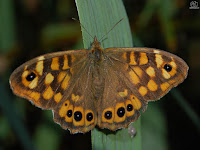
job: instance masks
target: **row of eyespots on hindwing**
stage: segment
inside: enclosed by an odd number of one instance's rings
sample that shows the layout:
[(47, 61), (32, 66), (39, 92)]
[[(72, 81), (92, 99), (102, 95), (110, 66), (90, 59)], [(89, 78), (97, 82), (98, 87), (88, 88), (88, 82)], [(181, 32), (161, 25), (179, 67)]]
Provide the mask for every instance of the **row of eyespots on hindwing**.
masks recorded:
[(95, 120), (94, 112), (91, 110), (85, 110), (80, 106), (75, 107), (72, 105), (71, 105), (69, 100), (66, 100), (60, 108), (59, 111), (59, 116), (63, 118), (64, 118), (65, 122), (69, 123), (73, 123), (74, 126), (88, 126), (92, 124), (94, 124)]
[(130, 99), (126, 99), (126, 101), (125, 103), (121, 102), (122, 103), (117, 103), (115, 106), (115, 108), (111, 107), (104, 109), (103, 114), (102, 112), (102, 116), (101, 118), (102, 122), (113, 123), (113, 122), (118, 123), (124, 122), (127, 116), (128, 117), (134, 116), (135, 112), (136, 111), (140, 109), (141, 109), (142, 105), (141, 101), (136, 97), (137, 96), (132, 95), (131, 94)]

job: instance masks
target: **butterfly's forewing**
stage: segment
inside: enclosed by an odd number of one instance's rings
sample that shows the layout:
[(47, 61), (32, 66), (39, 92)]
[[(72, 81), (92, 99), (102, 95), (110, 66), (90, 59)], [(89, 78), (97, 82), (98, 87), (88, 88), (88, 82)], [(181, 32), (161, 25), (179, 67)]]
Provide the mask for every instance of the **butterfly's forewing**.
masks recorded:
[(71, 78), (78, 78), (76, 70), (73, 74), (73, 68), (76, 66), (80, 66), (85, 59), (86, 61), (86, 51), (82, 50), (77, 50), (79, 51), (74, 51), (60, 52), (43, 55), (33, 59), (25, 63), (19, 67), (14, 71), (10, 77), (10, 84), (11, 88), (15, 94), (21, 97), (26, 98), (32, 102), (36, 106), (46, 109), (50, 109), (55, 107), (62, 97), (64, 91), (69, 90), (70, 84), (72, 84)]
[(116, 48), (118, 49), (113, 48), (113, 51), (107, 48), (108, 53), (113, 53), (110, 57), (113, 61), (113, 66), (117, 62), (121, 62), (122, 65), (128, 65), (127, 69), (123, 71), (124, 77), (128, 78), (130, 84), (132, 88), (137, 88), (141, 96), (146, 100), (158, 100), (163, 96), (172, 88), (183, 82), (183, 80), (187, 77), (188, 67), (186, 63), (182, 59), (177, 56), (167, 52), (159, 50), (147, 48)]
[(141, 110), (146, 111), (147, 102), (152, 100), (152, 101), (160, 99), (163, 96), (172, 88), (176, 86), (182, 82), (187, 76), (188, 67), (186, 63), (180, 58), (172, 54), (162, 51), (153, 49), (143, 48), (109, 48), (105, 50), (105, 58), (107, 66), (104, 67), (104, 72), (108, 72), (104, 75), (106, 80), (105, 84), (104, 97), (102, 101), (102, 107), (99, 111), (98, 120), (98, 125), (103, 128), (105, 127), (110, 129), (115, 130), (121, 127), (126, 127), (131, 122), (135, 121), (139, 116), (139, 111)]

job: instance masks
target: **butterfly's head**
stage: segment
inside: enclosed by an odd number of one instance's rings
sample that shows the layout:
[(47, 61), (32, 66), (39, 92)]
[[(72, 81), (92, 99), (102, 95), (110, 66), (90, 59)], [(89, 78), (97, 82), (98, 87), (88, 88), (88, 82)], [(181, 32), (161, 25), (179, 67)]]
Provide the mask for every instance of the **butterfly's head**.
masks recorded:
[(95, 35), (93, 43), (91, 45), (91, 50), (99, 49), (103, 49), (101, 47), (101, 43), (98, 41), (96, 36)]
[(93, 43), (91, 45), (91, 52), (93, 53), (99, 51), (99, 52), (103, 52), (103, 48), (101, 47), (101, 43), (98, 41), (96, 36), (95, 35)]

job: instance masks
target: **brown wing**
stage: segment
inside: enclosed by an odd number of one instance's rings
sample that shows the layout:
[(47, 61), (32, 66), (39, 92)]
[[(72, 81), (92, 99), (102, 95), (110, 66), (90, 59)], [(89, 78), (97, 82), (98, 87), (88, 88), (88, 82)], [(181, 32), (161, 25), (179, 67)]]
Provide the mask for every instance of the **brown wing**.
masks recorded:
[(89, 67), (88, 50), (73, 50), (75, 51), (58, 52), (44, 55), (33, 59), (25, 63), (16, 69), (12, 74), (10, 78), (10, 84), (11, 88), (15, 94), (21, 97), (25, 98), (29, 100), (35, 105), (43, 109), (53, 109), (54, 115), (54, 121), (60, 124), (63, 128), (68, 129), (73, 133), (78, 132), (86, 132), (95, 126), (96, 122), (96, 116), (94, 102), (91, 97), (91, 90), (87, 89), (90, 89), (91, 83), (89, 83), (89, 79), (91, 75), (88, 74), (88, 70), (90, 72), (91, 68)]
[(128, 79), (120, 76), (122, 70), (120, 68), (117, 63), (110, 62), (110, 60), (106, 60), (104, 64), (104, 70), (102, 74), (103, 77), (105, 82), (103, 95), (101, 99), (100, 98), (97, 104), (98, 109), (98, 118), (97, 125), (101, 128), (107, 128), (114, 131), (120, 128), (122, 128), (126, 127), (132, 122), (136, 120), (137, 120), (140, 115), (139, 111), (141, 110), (139, 109), (145, 109), (146, 105), (146, 101), (141, 101), (137, 98), (135, 93), (138, 93), (137, 89), (133, 89), (129, 87), (130, 86), (126, 84), (127, 80)]
[(63, 94), (63, 91), (68, 90), (72, 81), (71, 80), (75, 80), (78, 78), (77, 71), (73, 72), (73, 67), (84, 67), (83, 62), (86, 61), (87, 55), (87, 50), (79, 50), (75, 51), (71, 50), (73, 51), (59, 52), (53, 53), (40, 56), (33, 59), (23, 64), (14, 71), (11, 75), (9, 80), (11, 88), (15, 94), (19, 96), (27, 99), (31, 101), (35, 105), (44, 109), (49, 109), (54, 108), (59, 101)]
[(188, 67), (186, 63), (180, 58), (172, 54), (162, 51), (153, 49), (143, 48), (109, 48), (105, 50), (105, 59), (107, 64), (104, 69), (105, 71), (105, 81), (104, 97), (101, 103), (100, 108), (98, 111), (98, 125), (102, 128), (108, 128), (112, 130), (115, 130), (123, 127), (127, 127), (129, 123), (135, 121), (140, 116), (139, 111), (141, 110), (145, 111), (148, 101), (152, 101), (160, 99), (163, 96), (172, 88), (183, 82), (187, 75)]
[(147, 48), (118, 48), (114, 50), (110, 49), (105, 49), (113, 62), (114, 63), (118, 62), (120, 64), (129, 66), (126, 70), (121, 71), (129, 80), (133, 88), (137, 88), (139, 91), (141, 96), (146, 100), (158, 100), (163, 96), (172, 88), (183, 82), (183, 80), (187, 77), (188, 67), (186, 63), (182, 59), (177, 56), (167, 52), (159, 50)]
[(53, 110), (54, 114), (54, 121), (58, 123), (65, 129), (69, 129), (71, 133), (75, 133), (79, 132), (84, 133), (89, 131), (96, 126), (97, 119), (96, 102), (94, 98), (93, 86), (92, 82), (94, 66), (91, 63), (89, 59), (87, 63), (84, 68), (80, 70), (80, 74), (78, 79), (73, 82), (73, 89), (69, 92), (65, 92), (61, 101), (63, 102), (58, 105), (58, 107)]

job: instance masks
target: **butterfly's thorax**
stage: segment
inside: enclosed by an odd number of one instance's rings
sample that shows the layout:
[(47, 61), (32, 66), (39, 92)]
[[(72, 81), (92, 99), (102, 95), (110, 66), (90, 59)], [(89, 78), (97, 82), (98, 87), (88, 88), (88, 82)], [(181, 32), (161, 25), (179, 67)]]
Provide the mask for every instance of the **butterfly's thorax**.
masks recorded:
[(102, 63), (103, 57), (103, 48), (101, 46), (100, 42), (98, 42), (96, 37), (95, 36), (94, 41), (91, 46), (90, 53), (90, 58), (91, 56), (93, 63), (94, 61), (94, 65), (98, 66), (97, 67), (101, 64), (99, 63)]

